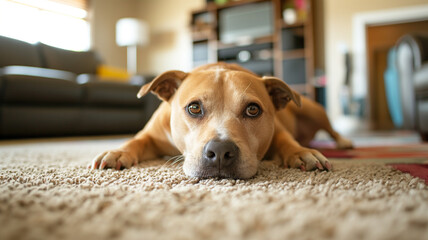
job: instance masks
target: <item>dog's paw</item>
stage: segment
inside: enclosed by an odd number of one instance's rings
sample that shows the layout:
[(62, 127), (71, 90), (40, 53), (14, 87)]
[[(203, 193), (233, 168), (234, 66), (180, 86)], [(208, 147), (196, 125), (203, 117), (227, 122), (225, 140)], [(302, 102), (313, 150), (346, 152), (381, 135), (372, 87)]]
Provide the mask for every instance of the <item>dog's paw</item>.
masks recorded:
[(118, 150), (113, 150), (115, 151), (107, 151), (105, 152), (100, 154), (93, 159), (92, 163), (89, 167), (92, 169), (97, 169), (114, 168), (118, 170), (125, 168), (129, 168), (137, 164), (137, 158), (132, 156), (132, 155), (127, 152)]
[(353, 149), (353, 145), (352, 141), (348, 139), (343, 137), (339, 137), (336, 141), (336, 148), (339, 149)]
[(302, 150), (296, 153), (295, 153), (289, 157), (284, 161), (284, 165), (291, 168), (299, 168), (303, 171), (316, 170), (316, 169), (323, 170), (332, 170), (332, 166), (328, 159), (319, 152), (317, 150), (304, 148)]

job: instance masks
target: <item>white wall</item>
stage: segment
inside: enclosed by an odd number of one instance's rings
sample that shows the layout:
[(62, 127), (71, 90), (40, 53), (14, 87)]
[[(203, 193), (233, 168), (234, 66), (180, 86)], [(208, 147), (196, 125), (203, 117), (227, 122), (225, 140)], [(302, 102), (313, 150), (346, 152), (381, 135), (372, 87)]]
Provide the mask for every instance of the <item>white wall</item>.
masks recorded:
[(186, 71), (191, 70), (192, 66), (192, 42), (190, 33), (191, 11), (202, 9), (205, 5), (205, 0), (159, 0), (153, 1), (143, 0), (138, 3), (138, 16), (149, 23), (151, 34), (151, 41), (149, 46), (142, 48), (139, 52), (139, 58), (142, 62), (139, 70), (147, 73), (158, 74), (168, 70), (176, 69)]
[(117, 46), (115, 35), (116, 33), (115, 28), (117, 20), (126, 17), (137, 17), (137, 12), (136, 6), (139, 1), (137, 0), (89, 0), (91, 10), (90, 14), (91, 30), (91, 47), (98, 52), (105, 64), (126, 69), (126, 48)]
[(190, 25), (192, 11), (200, 9), (205, 6), (205, 0), (93, 0), (89, 2), (91, 8), (90, 17), (92, 30), (91, 39), (92, 48), (100, 54), (104, 63), (112, 66), (126, 69), (126, 48), (117, 46), (115, 40), (115, 26), (118, 19), (128, 17), (136, 17), (144, 20), (149, 24), (150, 32), (150, 45), (138, 48), (138, 57), (137, 61), (139, 73), (158, 74), (167, 70), (176, 69), (187, 71), (192, 68)]

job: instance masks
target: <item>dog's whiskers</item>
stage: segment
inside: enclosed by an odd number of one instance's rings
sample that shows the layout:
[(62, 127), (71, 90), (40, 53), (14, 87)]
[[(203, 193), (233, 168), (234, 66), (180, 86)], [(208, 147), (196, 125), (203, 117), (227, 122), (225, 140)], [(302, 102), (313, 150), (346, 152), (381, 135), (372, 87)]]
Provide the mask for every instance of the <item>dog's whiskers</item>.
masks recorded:
[(178, 167), (183, 165), (184, 161), (184, 156), (182, 159), (178, 159), (174, 161), (171, 165), (171, 166)]
[(184, 162), (184, 157), (183, 155), (179, 155), (173, 162), (170, 166), (174, 166), (175, 164), (175, 167), (178, 166)]
[(179, 155), (172, 157), (165, 162), (162, 166), (161, 168), (165, 167), (166, 166), (175, 166), (173, 165), (177, 166), (179, 163), (184, 162), (184, 156), (182, 155)]
[(172, 162), (170, 161), (176, 161), (174, 160), (180, 156), (181, 155), (177, 155), (177, 156), (172, 157), (167, 160), (161, 167), (162, 168), (166, 166), (168, 164)]

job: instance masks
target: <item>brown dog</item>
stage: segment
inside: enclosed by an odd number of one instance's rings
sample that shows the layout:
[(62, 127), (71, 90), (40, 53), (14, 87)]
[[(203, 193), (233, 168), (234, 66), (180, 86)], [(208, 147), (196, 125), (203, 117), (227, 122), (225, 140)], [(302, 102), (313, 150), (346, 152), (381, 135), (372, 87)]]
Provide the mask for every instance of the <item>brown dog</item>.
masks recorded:
[[(316, 150), (306, 147), (319, 129), (325, 129), (336, 142), (338, 148), (350, 148), (353, 144), (333, 130), (322, 106), (294, 92), (280, 79), (273, 77), (260, 77), (234, 64), (217, 63), (200, 67), (189, 73), (178, 71), (169, 71), (162, 74), (141, 88), (137, 97), (142, 97), (150, 91), (154, 92), (163, 102), (143, 129), (133, 138), (116, 150), (107, 151), (97, 156), (92, 162), (91, 169), (103, 169), (107, 167), (119, 169), (128, 168), (144, 160), (182, 154), (184, 158), (183, 168), (186, 175), (193, 177), (202, 177), (250, 178), (256, 174), (259, 163), (269, 151), (269, 158), (280, 157), (285, 167), (301, 168), (303, 170), (324, 169), (329, 170), (333, 167), (326, 158)], [(288, 104), (291, 100), (294, 104)]]

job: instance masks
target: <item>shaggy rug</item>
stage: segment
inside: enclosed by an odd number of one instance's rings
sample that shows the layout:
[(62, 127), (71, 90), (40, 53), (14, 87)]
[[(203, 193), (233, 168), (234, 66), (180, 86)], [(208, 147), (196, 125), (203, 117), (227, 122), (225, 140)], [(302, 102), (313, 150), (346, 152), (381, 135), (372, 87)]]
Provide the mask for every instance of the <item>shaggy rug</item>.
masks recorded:
[(335, 171), (329, 172), (319, 171), (305, 172), (295, 169), (284, 169), (269, 161), (262, 163), (256, 176), (249, 180), (213, 179), (202, 180), (186, 177), (180, 166), (170, 161), (150, 161), (128, 170), (89, 170), (87, 166), (92, 158), (101, 151), (117, 147), (124, 139), (105, 140), (24, 142), (0, 144), (0, 239), (166, 239), (377, 239), (428, 239), (428, 188), (423, 181), (382, 164), (345, 160), (333, 161)]

